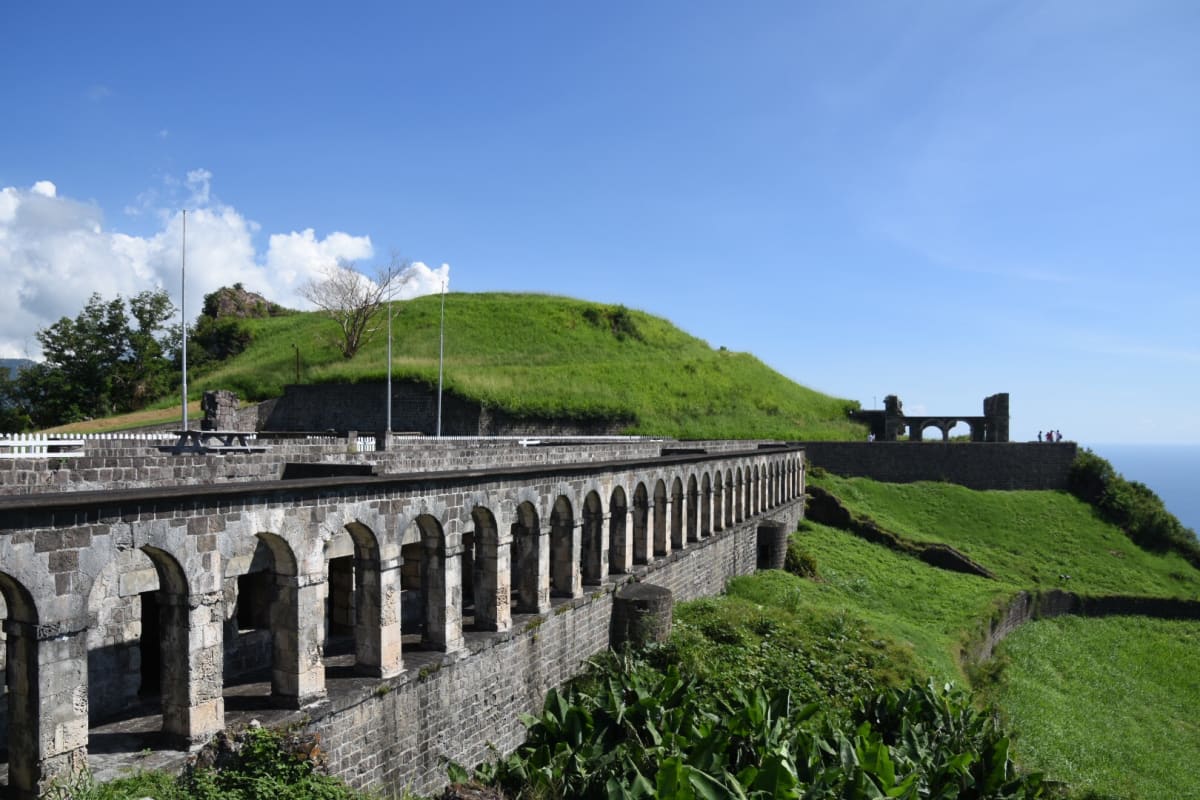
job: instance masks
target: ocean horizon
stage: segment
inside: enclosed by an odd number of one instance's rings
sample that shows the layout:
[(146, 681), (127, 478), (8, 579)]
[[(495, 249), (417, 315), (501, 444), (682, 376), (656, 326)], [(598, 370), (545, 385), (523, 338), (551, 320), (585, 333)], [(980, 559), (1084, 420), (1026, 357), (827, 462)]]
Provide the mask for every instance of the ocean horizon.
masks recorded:
[(1192, 444), (1080, 444), (1109, 461), (1117, 471), (1128, 480), (1141, 482), (1151, 488), (1163, 501), (1167, 509), (1185, 525), (1195, 531), (1200, 530), (1200, 481), (1200, 445)]

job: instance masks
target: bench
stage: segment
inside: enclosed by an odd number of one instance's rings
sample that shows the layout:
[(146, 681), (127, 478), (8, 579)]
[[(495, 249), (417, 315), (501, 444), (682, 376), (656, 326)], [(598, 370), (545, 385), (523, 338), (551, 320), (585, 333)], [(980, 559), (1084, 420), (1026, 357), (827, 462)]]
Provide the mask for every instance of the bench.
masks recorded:
[(178, 437), (176, 444), (168, 449), (174, 454), (198, 454), (253, 453), (266, 451), (266, 446), (257, 446), (251, 443), (256, 435), (254, 431), (236, 431), (194, 430), (188, 430), (171, 432)]

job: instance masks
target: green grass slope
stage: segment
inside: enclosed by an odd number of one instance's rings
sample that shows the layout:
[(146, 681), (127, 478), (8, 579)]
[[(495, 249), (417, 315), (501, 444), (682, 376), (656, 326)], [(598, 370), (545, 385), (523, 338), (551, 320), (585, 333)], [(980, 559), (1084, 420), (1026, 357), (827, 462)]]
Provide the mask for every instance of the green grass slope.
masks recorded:
[[(977, 492), (946, 484), (890, 484), (825, 475), (813, 481), (837, 496), (850, 510), (912, 540), (944, 543), (955, 547), (997, 574), (997, 581), (944, 572), (838, 530), (808, 523), (797, 539), (819, 564), (820, 582), (798, 580), (785, 592), (753, 590), (759, 602), (805, 609), (839, 609), (869, 626), (879, 637), (911, 650), (914, 662), (938, 678), (962, 678), (958, 654), (996, 607), (1021, 589), (1036, 590), (1055, 585), (1084, 595), (1122, 594), (1190, 598), (1200, 597), (1200, 573), (1175, 553), (1153, 554), (1135, 547), (1121, 530), (1101, 520), (1090, 507), (1068, 494), (1052, 492)], [(1200, 798), (1200, 790), (1183, 767), (1200, 751), (1200, 728), (1194, 717), (1200, 701), (1200, 623), (1128, 617), (1093, 619), (1066, 617), (1029, 623), (1004, 640), (990, 669), (979, 671), (984, 695), (998, 705), (1017, 736), (1016, 753), (1021, 764), (1072, 786), (1072, 797)], [(746, 586), (732, 586), (731, 593), (746, 597), (752, 578)]]
[[(632, 419), (629, 432), (685, 438), (765, 438), (858, 439), (863, 429), (847, 421), (846, 410), (856, 404), (808, 389), (775, 372), (751, 355), (715, 349), (658, 317), (620, 307), (545, 295), (492, 293), (488, 294), (448, 294), (445, 299), (445, 387), (458, 395), (523, 415)], [(296, 353), (300, 352), (300, 382), (355, 382), (383, 380), (386, 374), (386, 334), (382, 330), (353, 360), (343, 360), (336, 349), (337, 325), (314, 312), (246, 321), (254, 337), (248, 350), (191, 381), (196, 396), (206, 388), (230, 388), (247, 400), (260, 400), (280, 395), (285, 385), (296, 381)], [(437, 383), (440, 297), (429, 296), (395, 304), (393, 376)]]

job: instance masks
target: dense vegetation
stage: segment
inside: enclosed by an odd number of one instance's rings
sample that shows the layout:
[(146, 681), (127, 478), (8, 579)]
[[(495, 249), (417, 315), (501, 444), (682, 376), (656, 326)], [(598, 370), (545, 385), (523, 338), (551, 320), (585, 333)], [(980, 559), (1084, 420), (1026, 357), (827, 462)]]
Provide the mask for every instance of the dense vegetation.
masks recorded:
[(1200, 545), (1195, 532), (1183, 526), (1176, 517), (1169, 513), (1155, 493), (1143, 483), (1127, 480), (1117, 472), (1108, 461), (1086, 449), (1077, 457), (1070, 474), (1070, 489), (1073, 494), (1097, 508), (1105, 519), (1123, 529), (1129, 537), (1141, 547), (1158, 552), (1173, 551), (1179, 553), (1193, 565), (1200, 568)]
[[(1116, 618), (1101, 620), (1062, 619), (1031, 624), (1014, 636), (991, 662), (977, 666), (965, 658), (994, 614), (1019, 591), (1061, 586), (1082, 594), (1200, 597), (1200, 573), (1175, 553), (1148, 553), (1070, 494), (1043, 492), (977, 492), (942, 484), (891, 485), (825, 475), (813, 479), (852, 511), (911, 541), (938, 541), (963, 551), (995, 573), (995, 579), (939, 570), (911, 556), (827, 526), (805, 522), (793, 540), (789, 561), (794, 572), (765, 572), (731, 581), (724, 596), (679, 605), (671, 641), (622, 671), (608, 661), (566, 693), (551, 695), (523, 750), (504, 762), (484, 767), (482, 774), (522, 797), (663, 796), (882, 797), (890, 786), (898, 797), (1067, 796), (1074, 798), (1200, 797), (1181, 768), (1200, 747), (1200, 731), (1191, 719), (1200, 697), (1200, 623)], [(1009, 757), (1052, 780), (1007, 771), (1003, 789), (986, 786), (980, 775), (939, 795), (928, 777), (954, 762), (959, 776)], [(951, 745), (923, 738), (918, 759), (897, 751), (895, 745), (938, 727), (922, 714), (932, 706), (981, 737)], [(687, 711), (655, 716), (651, 735), (639, 720), (656, 704)], [(974, 687), (974, 699), (936, 688), (950, 682)], [(704, 721), (714, 714), (734, 721), (721, 731)], [(742, 714), (759, 721), (754, 734), (742, 732)], [(883, 721), (864, 712), (882, 706), (895, 711)], [(875, 736), (887, 747), (871, 751), (864, 743)], [(889, 724), (908, 732), (891, 739)], [(623, 724), (643, 733), (618, 733)]]
[[(502, 408), (519, 415), (617, 420), (631, 433), (696, 438), (861, 439), (862, 428), (848, 421), (846, 411), (857, 404), (812, 391), (770, 369), (752, 355), (714, 348), (659, 318), (636, 310), (552, 296), (525, 294), (448, 294), (445, 299), (445, 390), (488, 406)], [(245, 343), (234, 340), (230, 357), (204, 366), (188, 381), (193, 399), (212, 387), (234, 390), (245, 401), (281, 396), (285, 384), (298, 383), (383, 381), (387, 373), (386, 337), (378, 334), (349, 361), (341, 355), (336, 324), (315, 312), (239, 320), (225, 336), (249, 337)], [(438, 379), (440, 296), (430, 296), (393, 304), (393, 379), (411, 379), (433, 387)], [(169, 396), (160, 405), (164, 408), (177, 401)]]
[(369, 800), (368, 796), (352, 790), (343, 782), (324, 773), (320, 768), (322, 759), (318, 742), (305, 738), (294, 739), (282, 733), (263, 728), (247, 729), (234, 739), (222, 737), (201, 752), (201, 757), (211, 763), (191, 767), (178, 777), (150, 770), (105, 783), (97, 783), (86, 773), (55, 783), (46, 796), (51, 800), (139, 800), (148, 796), (158, 800), (313, 800)]

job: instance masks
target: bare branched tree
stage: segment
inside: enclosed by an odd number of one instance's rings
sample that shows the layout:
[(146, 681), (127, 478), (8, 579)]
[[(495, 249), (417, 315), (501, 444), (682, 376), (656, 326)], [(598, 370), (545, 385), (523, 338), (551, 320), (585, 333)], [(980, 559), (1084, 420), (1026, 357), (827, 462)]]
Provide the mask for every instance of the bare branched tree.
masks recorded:
[(345, 359), (350, 359), (371, 339), (378, 327), (374, 323), (387, 301), (413, 278), (409, 263), (393, 256), (389, 263), (378, 268), (371, 277), (354, 268), (353, 263), (341, 262), (326, 269), (323, 278), (311, 280), (300, 287), (299, 293), (333, 319), (339, 325), (342, 337), (339, 346)]

